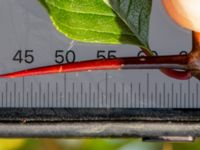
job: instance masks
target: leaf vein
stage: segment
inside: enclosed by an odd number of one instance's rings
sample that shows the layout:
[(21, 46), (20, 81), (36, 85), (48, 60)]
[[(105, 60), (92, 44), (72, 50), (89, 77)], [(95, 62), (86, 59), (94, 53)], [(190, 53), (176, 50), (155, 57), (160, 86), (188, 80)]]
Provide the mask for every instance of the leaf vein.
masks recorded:
[(104, 34), (102, 33), (109, 34), (118, 35), (122, 35), (135, 36), (133, 34), (129, 34), (123, 33), (118, 34), (113, 32), (107, 32), (95, 30), (88, 29), (82, 28), (74, 28), (65, 24), (62, 22), (58, 20), (53, 17), (50, 17), (57, 22), (59, 24), (68, 28), (73, 29), (82, 30), (86, 31), (90, 31), (100, 33)]
[(60, 9), (58, 10), (62, 10), (66, 12), (73, 13), (83, 14), (92, 15), (102, 16), (111, 17), (117, 17), (115, 15), (111, 15), (99, 13), (91, 12), (92, 13), (80, 11), (71, 11), (70, 9), (70, 11), (55, 5), (55, 4), (48, 2), (48, 4), (55, 8)]

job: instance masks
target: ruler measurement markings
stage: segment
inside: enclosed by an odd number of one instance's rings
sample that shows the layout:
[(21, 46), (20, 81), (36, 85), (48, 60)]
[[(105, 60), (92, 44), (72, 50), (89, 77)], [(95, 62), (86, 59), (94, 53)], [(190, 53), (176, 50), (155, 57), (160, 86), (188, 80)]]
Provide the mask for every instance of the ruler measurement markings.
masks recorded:
[(10, 92), (12, 91), (8, 92), (8, 96), (9, 94), (8, 99), (9, 99), (7, 107), (12, 108), (13, 106), (13, 105), (12, 92)]
[(153, 92), (151, 92), (151, 97), (150, 95), (151, 99), (150, 97), (151, 101), (150, 108), (153, 107)]
[(105, 96), (106, 106), (108, 102), (108, 73), (106, 71), (105, 76)]
[(188, 81), (188, 106), (190, 109), (190, 93), (191, 95), (190, 91), (191, 93), (190, 88), (190, 78)]
[(113, 85), (114, 87), (113, 91), (114, 89), (113, 94), (114, 92), (114, 107), (118, 107), (116, 105), (117, 98), (116, 100), (116, 93), (117, 95), (116, 90), (116, 84), (115, 81)]
[(58, 83), (56, 82), (55, 97), (55, 107), (58, 107), (58, 100), (59, 102), (58, 97)]
[(170, 107), (170, 101), (169, 103), (170, 99), (170, 93), (168, 91), (167, 95), (168, 107), (169, 109)]
[[(199, 84), (195, 82), (195, 92), (191, 92), (191, 85), (194, 83), (190, 81), (192, 80), (186, 82), (186, 85), (182, 86), (182, 83), (178, 84), (179, 85), (178, 92), (174, 91), (177, 84), (173, 83), (171, 85), (171, 89), (170, 98), (166, 100), (166, 85), (164, 81), (163, 86), (156, 82), (154, 91), (155, 97), (150, 99), (150, 95), (149, 88), (150, 84), (148, 82), (150, 81), (149, 74), (146, 75), (146, 82), (138, 82), (138, 94), (136, 91), (136, 95), (134, 95), (133, 90), (133, 83), (122, 83), (122, 90), (117, 92), (120, 92), (120, 100), (116, 101), (117, 83), (115, 83), (109, 88), (110, 84), (108, 82), (109, 78), (107, 73), (105, 77), (106, 82), (105, 87), (105, 92), (101, 93), (101, 98), (98, 102), (98, 91), (100, 91), (100, 86), (97, 82), (97, 91), (92, 91), (93, 83), (89, 82), (88, 99), (85, 99), (86, 107), (99, 107), (96, 103), (100, 102), (102, 107), (116, 107), (116, 104), (123, 108), (135, 107), (144, 108), (152, 108), (151, 104), (154, 107), (159, 108), (163, 107), (167, 108), (198, 108), (199, 103), (198, 98)], [(12, 85), (8, 82), (5, 82), (5, 94), (4, 96), (5, 100), (1, 102), (4, 107), (20, 107), (42, 107), (46, 106), (49, 107), (49, 98), (50, 94), (49, 92), (50, 86), (49, 81), (47, 85), (47, 90), (45, 90), (45, 100), (43, 94), (43, 87), (44, 83), (39, 80), (39, 89), (38, 94), (39, 98), (33, 98), (33, 92), (36, 88), (34, 87), (32, 81), (29, 86), (26, 83), (27, 80), (22, 78), (22, 91), (19, 90), (20, 94), (20, 100), (17, 96), (17, 92), (18, 82), (14, 81)], [(79, 100), (81, 96), (74, 95), (77, 90), (75, 81), (72, 84), (72, 92), (70, 100), (70, 107), (77, 107), (81, 104)], [(58, 93), (60, 84), (56, 81), (56, 97), (55, 99), (56, 107), (63, 107), (63, 106), (67, 107), (67, 105), (62, 102), (65, 95), (64, 91), (62, 94)], [(160, 88), (161, 85), (163, 87), (162, 92), (158, 93), (158, 87)], [(142, 91), (143, 85), (146, 85), (146, 92)], [(37, 102), (34, 105), (34, 99)], [(13, 89), (11, 94), (10, 88)], [(127, 85), (128, 87), (128, 91), (126, 91)], [(183, 86), (187, 88), (183, 90)], [(134, 99), (136, 103), (134, 107)], [(83, 82), (82, 84), (82, 90), (83, 88)], [(96, 93), (96, 97), (94, 96)], [(133, 97), (135, 96), (135, 100)], [(184, 99), (182, 99), (184, 95)], [(111, 90), (112, 92), (108, 91)], [(182, 95), (183, 92), (185, 93)], [(190, 100), (187, 99), (190, 98)]]
[(154, 92), (155, 96), (155, 104), (154, 102), (155, 106), (154, 105), (155, 109), (157, 106), (156, 105), (160, 106), (159, 105), (159, 103), (157, 99), (157, 81), (155, 84), (155, 94)]
[(96, 109), (97, 104), (96, 101), (96, 95), (94, 91), (93, 93), (93, 104)]
[(85, 94), (84, 106), (86, 108), (88, 108), (87, 103), (87, 92), (85, 92), (84, 96)]
[(122, 92), (121, 90), (122, 94), (122, 98), (121, 107), (124, 107), (125, 95), (125, 86), (123, 82), (121, 86), (122, 86)]
[(128, 106), (128, 95), (126, 91), (125, 95), (125, 99), (124, 102), (125, 100), (124, 108), (127, 108)]
[(46, 101), (45, 103), (46, 99), (46, 95), (47, 94), (43, 93), (43, 106), (41, 107), (46, 108)]
[(158, 96), (159, 94), (159, 99), (160, 103), (159, 101), (160, 105), (160, 108), (164, 108), (164, 105), (162, 103), (162, 96), (160, 92), (159, 92)]
[(134, 93), (134, 107), (137, 108), (137, 104), (136, 106), (137, 102), (136, 104), (137, 99), (137, 95), (135, 91)]
[(109, 104), (109, 108), (112, 108), (112, 93), (110, 91), (109, 95), (110, 103)]
[(196, 108), (199, 107), (199, 101), (198, 103), (199, 97), (198, 93), (199, 91), (199, 85), (200, 84), (196, 83), (196, 101), (197, 105), (196, 103)]
[(130, 94), (132, 94), (127, 92), (128, 100), (127, 98), (128, 102), (127, 103), (129, 108), (131, 108), (131, 106), (132, 102), (131, 104), (132, 100), (129, 98), (131, 97)]
[(63, 91), (60, 90), (58, 93), (59, 99), (58, 97), (59, 104), (58, 102), (58, 107), (63, 108), (63, 98), (64, 94), (63, 96)]
[(139, 81), (138, 88), (138, 92), (139, 104), (139, 109), (141, 106), (141, 83)]
[[(186, 93), (184, 91), (184, 107), (185, 109), (187, 104), (186, 99)], [(189, 104), (188, 107), (189, 109)]]
[(142, 107), (143, 108), (147, 107), (145, 105), (147, 104), (144, 102), (145, 100), (145, 93), (143, 91), (142, 96), (143, 101), (142, 102), (143, 102)]
[(23, 76), (22, 81), (22, 104), (23, 102), (22, 107), (25, 101), (25, 78)]
[(180, 108), (182, 107), (178, 104), (181, 103), (179, 101), (179, 96), (180, 96), (177, 91), (176, 93), (177, 97), (176, 95), (177, 99), (177, 107)]
[(100, 97), (100, 84), (98, 80), (97, 87), (97, 95), (98, 105), (99, 108), (100, 104), (99, 106)]
[(165, 103), (167, 108), (168, 104), (168, 101), (166, 101), (166, 85), (164, 81), (163, 86), (163, 100)]
[(178, 93), (176, 91), (175, 96), (175, 100), (176, 100), (175, 104), (175, 108), (176, 108), (180, 107), (178, 105)]
[(67, 103), (67, 107), (71, 106), (70, 105), (70, 93), (69, 91), (67, 95), (68, 95)]
[(29, 104), (29, 94), (27, 90), (26, 92), (26, 103), (24, 103), (24, 107), (28, 107), (31, 106), (27, 104)]
[(37, 101), (39, 107), (40, 106), (41, 106), (42, 97), (41, 88), (41, 82), (39, 82), (39, 92), (38, 103)]
[(92, 105), (92, 91), (91, 82), (89, 82), (89, 90), (88, 88), (89, 94), (89, 107), (93, 106)]
[(192, 93), (192, 107), (195, 108), (194, 97), (194, 93)]
[(172, 82), (171, 87), (171, 104), (170, 102), (172, 108), (174, 104), (174, 84)]
[(35, 107), (39, 107), (38, 104), (38, 92), (35, 92)]
[(121, 96), (119, 91), (117, 94), (118, 96), (117, 107), (121, 107), (120, 105), (121, 97), (120, 99)]
[(2, 98), (1, 104), (3, 108), (4, 106), (4, 94), (5, 93), (1, 92), (1, 100)]
[(14, 103), (14, 107), (17, 107), (16, 103), (17, 99), (16, 94), (16, 81), (14, 81), (13, 91), (14, 93), (14, 101), (13, 99)]
[(130, 106), (133, 107), (133, 83), (131, 81), (130, 86)]
[(146, 86), (147, 84), (146, 89), (146, 93), (147, 101), (147, 105), (148, 107), (149, 95), (149, 73), (147, 73), (146, 78)]
[[(20, 92), (18, 92), (18, 99), (20, 100), (21, 99)], [(22, 104), (18, 103), (18, 107), (21, 107), (21, 105)], [(19, 102), (20, 102), (20, 101), (19, 100)]]
[(54, 93), (55, 92), (51, 91), (51, 103), (53, 107), (54, 105)]
[(83, 103), (83, 83), (81, 81), (81, 96), (80, 94), (81, 98), (80, 101), (81, 99), (81, 104), (80, 104), (82, 107)]
[(79, 93), (77, 91), (76, 96), (76, 106), (77, 108), (80, 107), (79, 102), (78, 104), (79, 97)]
[(100, 105), (101, 108), (104, 107), (104, 92), (101, 92), (101, 97), (102, 99)]
[(47, 104), (49, 108), (50, 106), (50, 84), (51, 83), (47, 82), (47, 100), (48, 98)]
[(44, 94), (45, 93), (41, 92), (41, 99), (42, 99), (40, 103), (40, 107), (43, 108), (44, 108), (45, 99), (44, 98)]
[(179, 96), (180, 100), (180, 107), (182, 107), (181, 103), (182, 101), (182, 84), (181, 82), (179, 86), (180, 92), (179, 90), (180, 94), (180, 98)]
[(8, 82), (6, 80), (5, 87), (5, 107), (7, 107), (8, 97)]
[(30, 99), (31, 102), (31, 106), (33, 107), (33, 83), (31, 81), (30, 94), (31, 94), (30, 97), (31, 101)]
[(72, 107), (74, 107), (75, 103), (75, 83), (73, 81), (72, 86)]
[(66, 85), (67, 87), (67, 75), (68, 74), (64, 73), (64, 101), (66, 101), (67, 97), (66, 93), (68, 92), (65, 90), (67, 90)]
[(69, 92), (69, 106), (67, 106), (71, 108), (72, 106), (72, 94), (73, 93)]
[(63, 98), (63, 95), (61, 91), (59, 95), (60, 95), (59, 98), (60, 96), (60, 100), (59, 107), (63, 108), (63, 100), (62, 102)]

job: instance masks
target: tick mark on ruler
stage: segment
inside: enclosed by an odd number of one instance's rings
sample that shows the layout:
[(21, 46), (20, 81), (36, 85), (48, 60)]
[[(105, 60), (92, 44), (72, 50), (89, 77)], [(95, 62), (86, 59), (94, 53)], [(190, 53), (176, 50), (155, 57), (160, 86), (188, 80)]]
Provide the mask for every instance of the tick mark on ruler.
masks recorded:
[(50, 83), (48, 81), (47, 86), (47, 94), (48, 102), (47, 100), (48, 104), (48, 108), (49, 107), (50, 95)]
[(132, 107), (133, 97), (133, 83), (131, 81), (130, 86), (130, 96), (131, 104), (130, 104)]
[(6, 107), (7, 107), (8, 95), (8, 84), (6, 80), (5, 87), (5, 94), (6, 98), (5, 99), (6, 103)]
[(16, 81), (14, 81), (14, 90), (13, 88), (14, 94), (14, 107), (17, 107), (16, 102), (17, 98), (16, 93)]
[(31, 81), (31, 90), (30, 88), (31, 96), (31, 108), (33, 105), (33, 83)]
[(146, 80), (147, 84), (146, 82), (147, 86), (147, 94), (146, 92), (147, 96), (147, 102), (149, 99), (149, 73), (147, 73), (147, 79)]
[(199, 90), (199, 86), (197, 82), (196, 85), (196, 100), (197, 102), (196, 107), (199, 107), (199, 101), (198, 103), (199, 97), (199, 93), (198, 95)]
[[(10, 90), (10, 99), (9, 97), (10, 101), (9, 105), (12, 107), (15, 107), (13, 105), (13, 101), (12, 92)], [(8, 107), (9, 107), (9, 106), (8, 105)]]
[(1, 103), (3, 107), (4, 105), (4, 96), (3, 92), (1, 92), (1, 96), (2, 102)]
[(56, 81), (56, 100), (55, 98), (56, 103), (56, 107), (58, 107), (58, 83)]
[(67, 106), (70, 107), (70, 105), (71, 93), (69, 91), (68, 94)]
[(105, 90), (105, 98), (106, 96), (105, 100), (106, 98), (106, 103), (107, 105), (108, 97), (108, 73), (106, 71), (105, 79), (106, 83)]
[(75, 96), (75, 83), (73, 81), (72, 86), (72, 108), (74, 106)]
[(80, 98), (81, 102), (81, 107), (83, 104), (83, 83), (81, 81), (81, 94), (80, 92), (81, 96), (81, 100)]
[(26, 104), (25, 108), (26, 107), (29, 107), (29, 94), (27, 90), (26, 95), (26, 103), (23, 104), (25, 105)]
[(45, 107), (46, 105), (45, 106), (46, 102), (46, 96), (44, 92), (43, 95), (43, 106), (41, 107)]
[[(186, 93), (184, 93), (184, 108), (185, 108), (187, 104), (185, 103), (187, 103), (186, 100)], [(189, 109), (189, 106), (188, 107)]]
[(79, 102), (78, 104), (79, 97), (79, 93), (76, 93), (76, 107), (79, 107)]
[(23, 76), (22, 81), (22, 96), (23, 98), (22, 99), (24, 104), (24, 98), (25, 100), (24, 96), (25, 98), (25, 80)]
[(179, 107), (178, 106), (178, 93), (176, 91), (175, 97), (176, 101), (175, 102), (176, 105), (175, 108)]

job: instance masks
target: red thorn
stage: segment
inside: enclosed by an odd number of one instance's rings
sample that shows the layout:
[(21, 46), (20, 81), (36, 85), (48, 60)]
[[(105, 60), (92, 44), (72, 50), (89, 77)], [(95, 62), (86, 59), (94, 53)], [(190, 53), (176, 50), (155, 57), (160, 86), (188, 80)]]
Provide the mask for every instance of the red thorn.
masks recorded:
[(0, 75), (1, 78), (13, 78), (29, 76), (39, 75), (50, 74), (66, 72), (78, 72), (82, 71), (99, 70), (103, 70), (120, 69), (122, 64), (123, 64), (123, 60), (119, 59), (111, 59), (109, 60), (95, 60), (79, 62), (68, 64), (57, 65), (42, 67), (32, 69), (24, 70), (16, 72)]

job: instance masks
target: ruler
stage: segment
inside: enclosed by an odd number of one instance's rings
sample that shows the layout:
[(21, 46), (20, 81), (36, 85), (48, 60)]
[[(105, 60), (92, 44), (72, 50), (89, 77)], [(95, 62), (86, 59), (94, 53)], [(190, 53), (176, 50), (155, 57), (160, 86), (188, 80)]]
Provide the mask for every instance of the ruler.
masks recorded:
[[(51, 107), (60, 108), (200, 108), (199, 93), (199, 83), (194, 79), (182, 82), (183, 81), (176, 81), (177, 83), (173, 81), (163, 79), (159, 81), (154, 78), (156, 73), (152, 74), (148, 70), (143, 71), (135, 70), (133, 71), (123, 71), (123, 73), (119, 71), (115, 72), (112, 71), (108, 72), (98, 72), (90, 73), (72, 74), (68, 75), (66, 74), (54, 75), (57, 77), (51, 76), (31, 77), (29, 78), (1, 80), (1, 92), (0, 107), (5, 108), (9, 107), (16, 108), (53, 108)], [(136, 80), (132, 79), (126, 80), (122, 79), (128, 74), (131, 74), (139, 78)], [(160, 76), (160, 80), (164, 75), (157, 71), (157, 76)], [(83, 77), (88, 79), (84, 81), (79, 79)], [(99, 76), (98, 80), (94, 77)], [(91, 80), (88, 78), (94, 78)]]
[[(106, 121), (117, 120), (147, 120), (163, 120), (182, 120), (187, 121), (194, 117), (197, 121), (199, 117), (200, 99), (200, 84), (198, 80), (193, 78), (185, 81), (176, 80), (168, 77), (163, 74), (158, 70), (119, 70), (115, 71), (99, 71), (87, 72), (67, 73), (29, 77), (13, 79), (0, 79), (0, 120), (5, 121), (17, 121), (21, 120), (30, 121), (52, 121), (95, 120), (95, 121), (102, 120)], [(61, 63), (72, 63), (78, 61), (102, 58), (106, 58), (110, 55), (118, 57), (127, 56), (136, 56), (141, 52), (137, 47), (130, 45), (107, 45), (82, 43), (68, 39), (64, 36), (56, 31), (45, 11), (36, 0), (6, 0), (8, 1), (0, 0), (0, 44), (1, 48), (0, 55), (0, 72), (4, 73), (42, 66), (51, 65)], [(177, 26), (167, 15), (164, 10), (160, 0), (155, 0), (153, 4), (150, 31), (150, 47), (160, 55), (175, 54), (189, 51), (191, 47), (191, 33)], [(62, 133), (62, 129), (57, 135), (58, 136)], [(143, 134), (135, 133), (137, 135), (143, 136)], [(0, 132), (4, 131), (0, 127)], [(103, 135), (113, 135), (108, 133)], [(150, 136), (154, 132), (149, 132)], [(30, 135), (40, 135), (31, 133)], [(21, 136), (19, 133), (14, 135)], [(80, 135), (88, 135), (83, 133)], [(44, 132), (49, 136), (51, 135)], [(6, 133), (1, 135), (7, 135)]]

